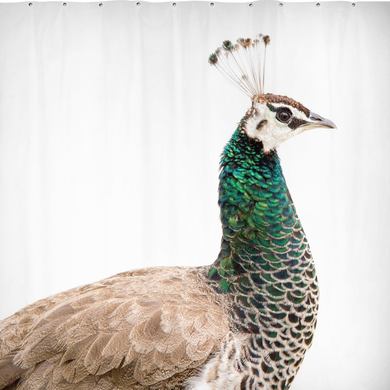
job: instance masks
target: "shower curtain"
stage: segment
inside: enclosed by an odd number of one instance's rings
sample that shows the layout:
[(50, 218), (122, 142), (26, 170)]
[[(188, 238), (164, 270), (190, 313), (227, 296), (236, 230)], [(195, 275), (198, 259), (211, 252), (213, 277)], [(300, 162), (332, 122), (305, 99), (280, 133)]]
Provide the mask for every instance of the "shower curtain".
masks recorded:
[(75, 3), (35, 1), (0, 5), (0, 319), (37, 299), (129, 269), (159, 265), (199, 265), (214, 262), (220, 246), (219, 212), (217, 202), (219, 155), (251, 101), (208, 64), (207, 58), (224, 39), (252, 37), (258, 33), (270, 34), (271, 42), (267, 55), (265, 91), (294, 98), (337, 124), (338, 130), (314, 130), (283, 144), (280, 150), (284, 172), (314, 255), (321, 288), (320, 313), (316, 338), (292, 389), (307, 390), (386, 390), (390, 384), (389, 319), (390, 295), (388, 277), (390, 271), (389, 209), (390, 181), (390, 135), (389, 120), (390, 92), (390, 2), (288, 3), (269, 1), (236, 4), (205, 2), (166, 3), (130, 2)]

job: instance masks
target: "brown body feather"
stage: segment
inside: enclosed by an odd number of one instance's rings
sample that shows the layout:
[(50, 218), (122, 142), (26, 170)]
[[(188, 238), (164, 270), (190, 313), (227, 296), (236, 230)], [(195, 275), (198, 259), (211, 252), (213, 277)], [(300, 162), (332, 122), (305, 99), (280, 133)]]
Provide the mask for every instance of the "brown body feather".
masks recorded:
[(0, 388), (37, 389), (99, 389), (103, 390), (118, 389), (183, 389), (183, 380), (192, 376), (219, 350), (221, 341), (229, 331), (228, 317), (223, 308), (226, 304), (219, 301), (222, 297), (213, 293), (202, 278), (202, 268), (158, 267), (123, 273), (93, 284), (76, 288), (53, 296), (30, 305), (0, 323)]

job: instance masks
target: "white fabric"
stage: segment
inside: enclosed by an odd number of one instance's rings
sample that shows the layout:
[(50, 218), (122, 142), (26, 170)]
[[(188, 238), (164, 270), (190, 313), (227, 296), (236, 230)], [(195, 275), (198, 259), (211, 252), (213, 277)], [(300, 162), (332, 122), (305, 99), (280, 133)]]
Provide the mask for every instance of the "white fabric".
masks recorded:
[(200, 2), (167, 3), (104, 2), (102, 8), (96, 3), (29, 3), (0, 4), (0, 318), (6, 317), (27, 304), (51, 294), (134, 268), (155, 265), (194, 265), (211, 263), (217, 257), (220, 241), (219, 211), (217, 205), (218, 166), (220, 153), (251, 101), (207, 63), (208, 56), (223, 40), (251, 36), (262, 31), (272, 37), (267, 56), (265, 91), (290, 96), (338, 125), (338, 130), (313, 130), (283, 144), (280, 149), (284, 171), (315, 258), (321, 289), (320, 317), (315, 341), (292, 388), (303, 390), (362, 390), (387, 388), (390, 378), (386, 364), (389, 360), (388, 312), (390, 297), (388, 277), (390, 273), (389, 206), (390, 184), (389, 166), (390, 48), (390, 3), (357, 3), (354, 8), (350, 2), (312, 3), (255, 2), (250, 5)]

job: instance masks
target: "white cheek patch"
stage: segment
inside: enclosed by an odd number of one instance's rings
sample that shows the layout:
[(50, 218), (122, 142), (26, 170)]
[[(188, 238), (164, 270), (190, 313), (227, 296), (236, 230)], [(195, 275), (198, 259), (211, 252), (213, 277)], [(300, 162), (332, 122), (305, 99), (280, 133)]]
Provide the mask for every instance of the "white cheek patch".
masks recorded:
[[(281, 123), (276, 118), (276, 112), (272, 112), (268, 107), (263, 104), (261, 104), (256, 107), (256, 113), (247, 119), (245, 129), (247, 135), (251, 138), (262, 142), (264, 152), (268, 152), (278, 147), (283, 142), (290, 138), (291, 138), (305, 130), (304, 128), (298, 128), (294, 130), (288, 127), (288, 123)], [(306, 115), (293, 107), (287, 107), (291, 110), (294, 117), (300, 119), (307, 121)], [(282, 104), (271, 104), (275, 107), (286, 106)]]

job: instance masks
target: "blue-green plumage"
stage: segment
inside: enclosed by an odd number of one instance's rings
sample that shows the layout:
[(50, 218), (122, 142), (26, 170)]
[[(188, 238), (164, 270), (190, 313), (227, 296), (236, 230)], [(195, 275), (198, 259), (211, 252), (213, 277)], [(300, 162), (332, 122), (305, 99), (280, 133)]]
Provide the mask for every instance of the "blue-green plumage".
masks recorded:
[[(279, 158), (275, 150), (265, 153), (261, 142), (247, 136), (246, 126), (248, 117), (244, 116), (221, 156), (221, 166), (219, 190), (219, 203), (223, 234), (220, 252), (217, 259), (207, 272), (210, 282), (218, 293), (226, 296), (230, 302), (230, 311), (232, 327), (236, 331), (250, 334), (252, 341), (246, 349), (246, 364), (260, 365), (261, 371), (257, 378), (259, 388), (288, 389), (295, 375), (291, 374), (290, 365), (299, 368), (306, 350), (310, 347), (316, 323), (316, 316), (318, 308), (318, 288), (316, 274), (309, 246), (284, 178)], [(260, 363), (258, 355), (268, 355), (268, 360)], [(264, 387), (267, 381), (275, 383), (269, 387)]]
[(226, 274), (234, 277), (246, 272), (251, 272), (260, 265), (266, 268), (278, 269), (286, 265), (281, 262), (288, 259), (300, 258), (307, 247), (307, 243), (302, 240), (304, 233), (298, 217), (284, 178), (279, 158), (276, 152), (266, 153), (262, 152), (262, 144), (250, 139), (243, 130), (246, 118), (244, 117), (225, 149), (221, 159), (221, 168), (219, 190), (219, 197), (220, 215), (223, 232), (221, 250), (217, 260), (210, 269), (210, 277), (215, 280), (220, 279), (226, 279)]

